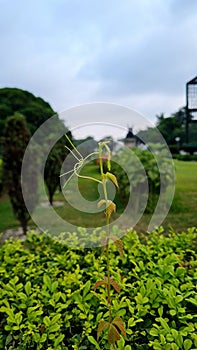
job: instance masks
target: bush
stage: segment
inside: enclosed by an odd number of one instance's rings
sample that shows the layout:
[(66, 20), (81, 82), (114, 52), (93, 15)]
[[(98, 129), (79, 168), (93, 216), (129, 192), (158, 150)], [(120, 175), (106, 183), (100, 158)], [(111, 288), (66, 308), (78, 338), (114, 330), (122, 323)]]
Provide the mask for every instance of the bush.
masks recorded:
[(176, 154), (178, 155), (173, 155), (173, 158), (178, 160), (185, 161), (197, 161), (197, 154), (189, 155), (191, 154)]
[(173, 176), (172, 171), (171, 159), (168, 158), (165, 149), (162, 149), (162, 145), (152, 145), (151, 148), (155, 147), (157, 158), (148, 150), (143, 150), (138, 148), (134, 149), (121, 148), (112, 159), (115, 163), (112, 163), (112, 171), (115, 175), (118, 181), (120, 188), (119, 195), (125, 206), (131, 193), (133, 200), (133, 210), (138, 212), (139, 211), (143, 212), (144, 210), (139, 206), (143, 206), (143, 203), (147, 201), (145, 212), (150, 214), (154, 211), (158, 201), (160, 193), (161, 175), (162, 177), (162, 183), (166, 191), (168, 186), (171, 182)]
[[(1, 265), (0, 270), (1, 277), (0, 298), (0, 349), (18, 350), (33, 349), (63, 350), (70, 349), (110, 349), (105, 336), (96, 342), (96, 331), (99, 321), (103, 316), (106, 302), (102, 288), (96, 294), (92, 287), (99, 276), (104, 277), (104, 259), (101, 255), (100, 264), (97, 259), (100, 254), (100, 248), (93, 250), (87, 249), (82, 250), (67, 248), (44, 234), (40, 235), (29, 233), (26, 242), (8, 240), (0, 248)], [(161, 228), (156, 231), (140, 237), (131, 229), (124, 238), (125, 253), (122, 260), (112, 245), (111, 250), (111, 260), (116, 278), (121, 287), (120, 295), (114, 294), (114, 308), (117, 316), (121, 316), (124, 320), (127, 331), (127, 337), (118, 342), (118, 350), (147, 349), (192, 349), (197, 348), (197, 316), (196, 312), (197, 298), (195, 283), (197, 278), (196, 229), (189, 229), (186, 233), (177, 234), (173, 231), (166, 235)]]

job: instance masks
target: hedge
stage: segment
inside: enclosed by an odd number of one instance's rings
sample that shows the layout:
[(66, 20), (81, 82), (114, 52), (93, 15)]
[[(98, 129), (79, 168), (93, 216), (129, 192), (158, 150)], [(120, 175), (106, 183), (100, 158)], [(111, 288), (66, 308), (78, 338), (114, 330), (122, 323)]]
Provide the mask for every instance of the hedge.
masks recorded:
[[(0, 270), (1, 279), (0, 290), (0, 349), (18, 350), (31, 349), (63, 350), (72, 349), (110, 349), (105, 334), (96, 340), (97, 324), (105, 316), (106, 310), (105, 289), (101, 288), (95, 292), (92, 287), (99, 276), (103, 277), (105, 273), (105, 258), (102, 254), (100, 258), (101, 248), (92, 249), (72, 249), (55, 241), (47, 235), (29, 231), (26, 241), (14, 240), (8, 240), (0, 248), (1, 265)], [(110, 248), (111, 268), (115, 279), (121, 286), (120, 294), (114, 293), (113, 308), (116, 316), (120, 316), (124, 321), (127, 333), (126, 337), (119, 339), (117, 349), (122, 350), (141, 349), (171, 350), (181, 349), (188, 350), (197, 348), (197, 295), (196, 290), (197, 274), (196, 229), (188, 229), (188, 231), (177, 234), (173, 231), (166, 233), (161, 227), (153, 232), (138, 236), (135, 231), (131, 230), (124, 236), (124, 254), (122, 258), (117, 254), (113, 244)]]

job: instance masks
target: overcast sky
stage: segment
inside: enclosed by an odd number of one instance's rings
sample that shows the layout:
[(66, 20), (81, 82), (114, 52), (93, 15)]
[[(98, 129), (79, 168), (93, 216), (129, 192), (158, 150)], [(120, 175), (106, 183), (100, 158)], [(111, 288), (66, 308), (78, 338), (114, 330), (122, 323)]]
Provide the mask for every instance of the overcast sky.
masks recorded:
[[(0, 87), (16, 87), (27, 90), (49, 102), (55, 111), (59, 112), (80, 104), (95, 102), (112, 102), (133, 108), (142, 114), (151, 121), (155, 121), (155, 115), (163, 112), (166, 116), (176, 111), (185, 104), (185, 83), (197, 75), (197, 0), (59, 0), (0, 0)], [(65, 120), (68, 126), (73, 127), (73, 120)], [(125, 128), (128, 123), (127, 119), (121, 121)], [(110, 115), (107, 122), (112, 122)], [(79, 120), (80, 124), (87, 120)]]

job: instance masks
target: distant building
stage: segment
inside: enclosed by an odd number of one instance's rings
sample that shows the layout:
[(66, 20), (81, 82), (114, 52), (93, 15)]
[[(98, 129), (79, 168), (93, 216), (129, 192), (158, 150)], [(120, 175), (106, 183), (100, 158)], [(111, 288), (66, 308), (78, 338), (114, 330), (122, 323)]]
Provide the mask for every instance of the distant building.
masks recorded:
[(130, 127), (129, 126), (128, 132), (125, 138), (118, 140), (122, 142), (123, 142), (125, 146), (131, 149), (131, 148), (138, 147), (142, 142), (140, 138), (136, 135), (133, 133), (133, 129)]

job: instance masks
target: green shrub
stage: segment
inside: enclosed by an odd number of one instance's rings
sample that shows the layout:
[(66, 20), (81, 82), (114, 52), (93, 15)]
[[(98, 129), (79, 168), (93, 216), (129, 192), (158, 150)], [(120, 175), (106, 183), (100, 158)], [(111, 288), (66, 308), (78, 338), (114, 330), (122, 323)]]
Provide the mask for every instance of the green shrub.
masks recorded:
[(166, 192), (168, 186), (173, 178), (171, 161), (168, 157), (167, 151), (161, 147), (163, 146), (158, 144), (156, 145), (151, 145), (152, 149), (154, 148), (157, 155), (157, 160), (153, 153), (148, 150), (144, 150), (137, 148), (131, 149), (123, 148), (119, 150), (112, 159), (112, 171), (115, 175), (118, 181), (120, 189), (119, 194), (121, 201), (126, 205), (131, 194), (134, 199), (133, 202), (133, 211), (144, 211), (140, 206), (142, 196), (147, 203), (145, 211), (146, 213), (153, 213), (157, 204), (160, 195), (161, 175), (162, 177), (162, 184), (165, 188)]
[(172, 156), (174, 157), (173, 158), (178, 160), (185, 161), (197, 161), (197, 154), (191, 154), (193, 155), (189, 154), (176, 154)]
[[(102, 256), (99, 263), (100, 248), (83, 250), (67, 248), (44, 234), (29, 233), (25, 242), (8, 240), (0, 248), (1, 265), (0, 270), (1, 279), (0, 292), (0, 349), (18, 350), (33, 349), (61, 350), (72, 349), (110, 349), (105, 336), (97, 342), (96, 337), (97, 325), (103, 316), (105, 305), (107, 310), (104, 288), (100, 288), (96, 294), (93, 290), (93, 286), (99, 275), (103, 279), (105, 262)], [(188, 350), (197, 348), (197, 303), (196, 282), (197, 278), (196, 229), (189, 229), (186, 233), (177, 234), (173, 231), (166, 235), (161, 228), (151, 233), (138, 237), (135, 231), (130, 230), (123, 239), (125, 252), (122, 259), (112, 246), (110, 250), (112, 268), (117, 281), (121, 286), (120, 294), (114, 293), (113, 308), (116, 315), (124, 318), (127, 335), (125, 339), (121, 338), (118, 344), (118, 350), (147, 349), (151, 348), (156, 350), (181, 349)]]

